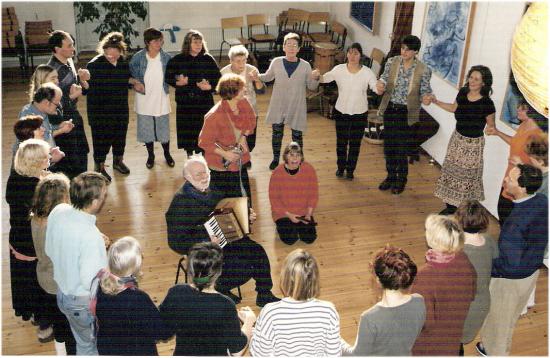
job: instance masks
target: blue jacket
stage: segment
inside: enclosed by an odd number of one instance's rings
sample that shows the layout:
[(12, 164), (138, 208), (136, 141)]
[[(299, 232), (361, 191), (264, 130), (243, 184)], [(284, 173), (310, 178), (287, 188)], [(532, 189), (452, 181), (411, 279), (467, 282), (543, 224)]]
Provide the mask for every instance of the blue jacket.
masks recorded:
[(542, 265), (545, 249), (548, 243), (548, 199), (542, 194), (537, 194), (532, 198), (523, 202), (514, 204), (514, 208), (502, 227), (498, 244), (499, 248), (499, 257), (493, 260), (492, 277), (512, 279), (520, 279), (529, 277)]
[[(139, 81), (144, 84), (144, 77), (147, 67), (147, 59), (146, 54), (147, 50), (143, 49), (132, 56), (129, 64), (131, 76)], [(171, 57), (170, 55), (161, 49), (160, 52), (161, 60), (163, 68), (163, 78), (166, 71), (166, 67)], [(168, 94), (169, 92), (169, 85), (164, 81), (163, 85), (165, 93)]]

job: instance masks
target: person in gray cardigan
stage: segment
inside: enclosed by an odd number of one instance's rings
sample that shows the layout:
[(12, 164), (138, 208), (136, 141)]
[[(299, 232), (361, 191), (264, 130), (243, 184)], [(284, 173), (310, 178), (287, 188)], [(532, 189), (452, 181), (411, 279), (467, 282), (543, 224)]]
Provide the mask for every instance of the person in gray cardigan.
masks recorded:
[(284, 132), (284, 124), (290, 125), (292, 132), (292, 140), (298, 143), (303, 148), (302, 134), (307, 129), (306, 87), (313, 91), (318, 87), (320, 74), (317, 69), (312, 71), (310, 64), (304, 60), (297, 57), (301, 43), (300, 35), (293, 33), (289, 33), (284, 37), (283, 48), (285, 56), (277, 57), (273, 59), (267, 72), (256, 76), (254, 80), (258, 78), (265, 82), (275, 81), (275, 82), (265, 122), (272, 124), (272, 138), (273, 160), (270, 165), (270, 170), (275, 169), (279, 162), (280, 153)]

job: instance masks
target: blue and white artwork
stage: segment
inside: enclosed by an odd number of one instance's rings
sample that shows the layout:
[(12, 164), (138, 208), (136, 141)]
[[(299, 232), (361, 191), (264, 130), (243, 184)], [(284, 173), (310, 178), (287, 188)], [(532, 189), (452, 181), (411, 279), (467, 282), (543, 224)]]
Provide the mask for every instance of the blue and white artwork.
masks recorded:
[(461, 76), (462, 64), (467, 41), (471, 2), (429, 2), (422, 35), (422, 47), (420, 53), (421, 60), (431, 68), (433, 72), (457, 87), (461, 85), (462, 80)]

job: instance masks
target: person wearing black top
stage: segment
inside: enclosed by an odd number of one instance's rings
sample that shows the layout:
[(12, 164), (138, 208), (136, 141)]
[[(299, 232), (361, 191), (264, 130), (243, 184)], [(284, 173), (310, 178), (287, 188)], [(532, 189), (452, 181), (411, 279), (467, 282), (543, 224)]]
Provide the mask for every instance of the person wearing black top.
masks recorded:
[(102, 173), (108, 180), (112, 180), (105, 168), (106, 157), (111, 147), (113, 148), (113, 168), (123, 174), (130, 174), (129, 170), (123, 161), (129, 119), (128, 98), (128, 88), (131, 81), (128, 62), (125, 58), (127, 47), (122, 34), (118, 32), (113, 32), (106, 35), (100, 42), (97, 49), (99, 54), (88, 63), (87, 68), (90, 73), (89, 88), (87, 95), (87, 107), (88, 119), (92, 132), (93, 154), (96, 171)]
[(156, 341), (170, 338), (170, 333), (160, 317), (160, 313), (148, 294), (137, 288), (137, 277), (140, 273), (142, 260), (142, 253), (138, 241), (132, 237), (125, 237), (116, 241), (110, 248), (108, 253), (109, 271), (102, 270), (96, 279), (98, 283), (96, 307), (97, 327), (97, 348), (100, 355), (126, 356), (131, 355), (158, 355)]
[[(254, 312), (248, 307), (244, 307), (237, 311), (234, 303), (227, 297), (217, 292), (214, 288), (216, 281), (221, 274), (223, 257), (222, 250), (217, 244), (210, 242), (203, 242), (195, 245), (189, 250), (187, 262), (187, 275), (191, 284), (177, 285), (171, 288), (159, 308), (162, 319), (172, 334), (176, 334), (175, 356), (224, 356), (237, 353), (239, 356), (243, 353), (251, 337), (253, 326), (256, 320)], [(240, 320), (243, 324), (242, 329)]]
[(198, 145), (198, 136), (204, 123), (204, 116), (214, 104), (213, 93), (221, 76), (219, 69), (215, 60), (208, 52), (207, 46), (202, 34), (195, 30), (191, 30), (185, 35), (181, 53), (173, 57), (168, 63), (165, 75), (165, 82), (176, 89), (175, 98), (177, 105), (177, 112), (176, 119), (178, 148), (184, 148), (189, 156), (196, 152), (204, 152)]
[(83, 119), (77, 108), (78, 98), (86, 93), (89, 86), (88, 81), (90, 77), (89, 71), (85, 69), (80, 69), (76, 71), (72, 58), (74, 55), (74, 42), (70, 34), (64, 31), (56, 30), (50, 36), (48, 42), (53, 54), (47, 64), (52, 67), (57, 71), (59, 80), (59, 86), (63, 93), (61, 102), (62, 116), (48, 116), (52, 125), (57, 125), (64, 121), (72, 121), (74, 127), (70, 132), (59, 135), (55, 138), (56, 143), (66, 155), (65, 159), (59, 163), (57, 170), (66, 174), (70, 179), (87, 170), (89, 148), (85, 133)]
[(485, 142), (484, 131), (485, 126), (495, 127), (495, 107), (493, 102), (489, 97), (492, 92), (492, 75), (490, 69), (482, 65), (472, 66), (468, 73), (466, 84), (460, 89), (454, 103), (445, 103), (438, 100), (432, 94), (432, 102), (447, 111), (455, 114), (456, 122), (456, 128), (450, 140), (435, 192), (435, 196), (441, 198), (447, 206), (440, 214), (453, 214), (461, 203), (466, 200), (484, 201), (483, 174), (483, 154)]

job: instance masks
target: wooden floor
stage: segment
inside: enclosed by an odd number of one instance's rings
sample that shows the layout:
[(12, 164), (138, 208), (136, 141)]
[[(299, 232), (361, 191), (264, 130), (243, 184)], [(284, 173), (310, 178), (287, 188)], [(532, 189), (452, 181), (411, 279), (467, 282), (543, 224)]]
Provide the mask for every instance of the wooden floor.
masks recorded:
[[(428, 213), (441, 211), (442, 203), (432, 195), (439, 172), (438, 167), (429, 164), (426, 156), (410, 168), (408, 187), (402, 195), (396, 196), (377, 190), (378, 183), (385, 178), (384, 160), (381, 146), (363, 143), (355, 180), (351, 182), (335, 178), (335, 136), (334, 123), (313, 111), (308, 114), (309, 129), (304, 138), (305, 158), (316, 168), (320, 184), (320, 199), (315, 215), (318, 222), (318, 239), (312, 246), (301, 243), (286, 247), (277, 237), (271, 217), (268, 195), (271, 129), (264, 121), (271, 90), (259, 97), (260, 120), (258, 126), (258, 142), (252, 156), (253, 165), (250, 174), (254, 208), (258, 214), (258, 220), (253, 228), (253, 239), (261, 243), (269, 255), (275, 287), (274, 292), (280, 296), (278, 281), (280, 264), (286, 255), (295, 248), (305, 248), (315, 255), (320, 265), (321, 277), (321, 299), (333, 301), (340, 315), (342, 337), (350, 343), (354, 342), (360, 314), (380, 299), (369, 269), (369, 262), (374, 252), (388, 243), (404, 248), (414, 259), (419, 266), (424, 263), (425, 244), (423, 223)], [(136, 118), (133, 112), (133, 94), (130, 103), (131, 114), (125, 161), (132, 171), (129, 176), (114, 174), (106, 203), (98, 217), (97, 224), (101, 231), (115, 239), (129, 234), (139, 240), (144, 250), (143, 275), (140, 285), (159, 305), (174, 281), (178, 256), (167, 247), (164, 215), (175, 191), (183, 184), (182, 167), (184, 160), (184, 151), (175, 149), (175, 103), (172, 98), (172, 150), (176, 163), (175, 168), (169, 168), (159, 154), (154, 169), (145, 169), (146, 151), (144, 146), (136, 142)], [(14, 316), (11, 304), (8, 251), (9, 213), (7, 205), (2, 199), (2, 355), (44, 355), (55, 354), (53, 342), (41, 344), (36, 340), (35, 327)], [(548, 356), (548, 271), (543, 269), (537, 284), (536, 306), (520, 319), (516, 328), (512, 351), (513, 355)], [(14, 140), (12, 128), (20, 109), (26, 102), (27, 83), (16, 79), (10, 79), (5, 73), (2, 90), (2, 191), (6, 184), (11, 158), (10, 149)], [(256, 313), (254, 284), (251, 280), (243, 288), (243, 305), (250, 305)], [(158, 345), (160, 355), (172, 355), (175, 338)], [(466, 355), (475, 355), (476, 340), (465, 347)], [(85, 99), (79, 103), (82, 115), (86, 114)], [(496, 235), (497, 227), (493, 222), (491, 232)], [(160, 155), (161, 149), (158, 143), (155, 149)], [(288, 141), (291, 134), (287, 132), (284, 140)], [(89, 143), (91, 137), (86, 125)], [(91, 152), (89, 164), (92, 168)]]

